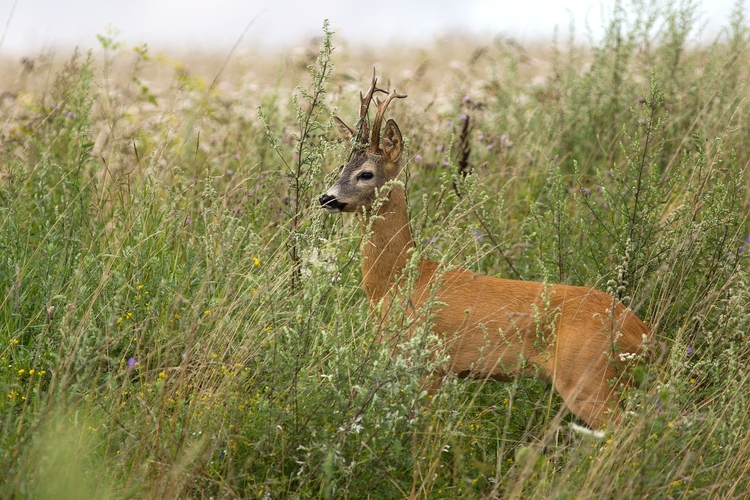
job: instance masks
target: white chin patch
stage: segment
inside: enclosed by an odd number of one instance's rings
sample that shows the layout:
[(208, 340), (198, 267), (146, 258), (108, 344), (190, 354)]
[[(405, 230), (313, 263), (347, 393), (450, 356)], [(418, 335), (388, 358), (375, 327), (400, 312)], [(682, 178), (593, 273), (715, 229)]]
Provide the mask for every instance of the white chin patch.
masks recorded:
[(341, 212), (341, 209), (332, 207), (324, 206), (325, 210), (330, 213), (337, 213)]

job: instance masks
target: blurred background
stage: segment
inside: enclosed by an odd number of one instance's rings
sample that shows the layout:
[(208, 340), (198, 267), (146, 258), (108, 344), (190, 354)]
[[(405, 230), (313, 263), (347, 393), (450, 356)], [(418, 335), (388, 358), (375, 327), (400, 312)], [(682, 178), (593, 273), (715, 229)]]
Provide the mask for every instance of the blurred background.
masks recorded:
[[(568, 36), (572, 21), (578, 38), (584, 41), (588, 32), (595, 38), (601, 36), (602, 16), (610, 13), (617, 2), (610, 0), (528, 0), (523, 2), (503, 0), (468, 0), (461, 2), (449, 0), (383, 0), (373, 3), (338, 0), (251, 0), (131, 0), (127, 2), (107, 0), (4, 0), (0, 4), (0, 51), (8, 55), (28, 55), (53, 48), (69, 48), (76, 44), (84, 49), (96, 46), (96, 35), (110, 25), (120, 31), (120, 38), (127, 43), (147, 43), (154, 48), (187, 51), (229, 48), (238, 40), (247, 26), (254, 20), (242, 40), (242, 46), (274, 50), (293, 47), (320, 35), (323, 19), (328, 18), (338, 38), (357, 45), (388, 42), (431, 43), (436, 38), (458, 34), (482, 37), (500, 34), (513, 37), (521, 43), (549, 40), (557, 26), (560, 36)], [(697, 38), (700, 43), (710, 43), (719, 31), (734, 3), (730, 0), (716, 0), (699, 3), (703, 31)]]

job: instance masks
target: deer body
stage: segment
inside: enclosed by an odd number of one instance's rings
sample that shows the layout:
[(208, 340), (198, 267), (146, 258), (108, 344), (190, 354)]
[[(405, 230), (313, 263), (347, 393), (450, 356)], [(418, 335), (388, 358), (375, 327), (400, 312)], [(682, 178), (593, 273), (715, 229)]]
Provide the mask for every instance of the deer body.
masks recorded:
[[(627, 361), (640, 354), (651, 337), (649, 328), (630, 311), (607, 294), (591, 288), (502, 279), (485, 276), (460, 268), (445, 271), (435, 262), (423, 260), (418, 263), (418, 275), (408, 297), (409, 308), (416, 314), (425, 303), (433, 297), (443, 304), (433, 312), (431, 330), (444, 337), (449, 356), (448, 370), (461, 376), (505, 380), (515, 376), (538, 374), (552, 383), (572, 412), (597, 429), (615, 406), (616, 395), (611, 382), (621, 376)], [(362, 248), (363, 286), (372, 308), (380, 307), (386, 315), (392, 300), (400, 295), (403, 273), (414, 245), (410, 231), (404, 189), (398, 184), (383, 187), (387, 181), (397, 177), (403, 144), (400, 132), (392, 120), (388, 121), (381, 144), (379, 136), (380, 122), (390, 98), (399, 97), (394, 91), (384, 103), (380, 103), (369, 150), (355, 152), (336, 183), (319, 201), (331, 212), (369, 210), (377, 192), (384, 200), (377, 210), (371, 226), (372, 235)], [(338, 120), (340, 130), (345, 137), (352, 139), (356, 132)], [(374, 78), (369, 98), (377, 89)]]

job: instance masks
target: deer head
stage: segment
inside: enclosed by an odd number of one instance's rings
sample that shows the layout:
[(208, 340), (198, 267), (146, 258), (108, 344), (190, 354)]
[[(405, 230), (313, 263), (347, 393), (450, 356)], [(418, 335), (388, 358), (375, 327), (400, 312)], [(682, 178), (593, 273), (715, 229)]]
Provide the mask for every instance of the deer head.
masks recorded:
[(400, 95), (394, 90), (382, 101), (376, 98), (377, 110), (370, 137), (367, 119), (368, 108), (376, 92), (388, 93), (377, 87), (377, 80), (374, 70), (371, 87), (364, 97), (360, 92), (360, 111), (357, 130), (350, 127), (337, 117), (334, 119), (343, 138), (355, 146), (348, 163), (343, 166), (340, 177), (328, 191), (319, 198), (322, 207), (331, 212), (357, 212), (364, 208), (369, 209), (376, 197), (376, 191), (388, 181), (397, 177), (400, 171), (400, 163), (403, 146), (403, 139), (397, 124), (390, 118), (386, 123), (382, 139), (379, 134), (387, 106), (394, 98), (405, 98), (407, 95)]

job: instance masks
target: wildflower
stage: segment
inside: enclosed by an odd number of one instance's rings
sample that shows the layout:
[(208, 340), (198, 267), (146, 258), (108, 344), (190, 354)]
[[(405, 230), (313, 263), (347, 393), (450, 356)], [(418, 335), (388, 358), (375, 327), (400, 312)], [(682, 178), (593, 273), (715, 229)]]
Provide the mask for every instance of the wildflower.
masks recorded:
[(694, 347), (688, 347), (687, 350), (687, 356), (692, 356), (694, 351), (693, 348)]
[(260, 267), (261, 264), (259, 259), (257, 257), (253, 257), (253, 262), (256, 267)]
[(18, 372), (19, 375), (23, 375), (25, 373), (25, 369), (19, 369)]
[(477, 137), (477, 138), (479, 141), (483, 141), (484, 139), (484, 135), (481, 133), (479, 133)]
[(443, 166), (448, 167), (450, 164), (448, 157), (444, 157), (442, 164)]
[(421, 155), (417, 154), (414, 159), (416, 163), (418, 163), (422, 162), (423, 158)]
[(208, 309), (206, 309), (205, 311), (204, 309), (203, 315), (206, 316), (211, 315), (212, 313), (212, 311)]
[(488, 144), (487, 146), (487, 150), (490, 151), (492, 150), (494, 146), (492, 144)]
[(15, 338), (11, 339), (10, 343), (13, 345), (17, 345), (19, 342), (19, 340)]
[(188, 225), (192, 223), (192, 219), (188, 217), (186, 217), (184, 223), (184, 225)]
[(587, 196), (590, 195), (590, 189), (586, 187), (584, 187), (582, 191), (583, 191), (583, 194)]
[(29, 371), (29, 375), (33, 375), (35, 373), (35, 369), (30, 369)]
[(465, 95), (463, 99), (463, 102), (470, 102), (471, 100), (471, 99), (469, 95)]
[(597, 192), (601, 191), (602, 187), (601, 185), (596, 185), (595, 187), (595, 191), (597, 191)]
[(127, 366), (129, 369), (133, 369), (138, 362), (137, 361), (135, 358), (132, 357), (127, 360)]
[(468, 116), (466, 114), (462, 114), (461, 116), (460, 114), (460, 119), (461, 121), (465, 121), (468, 120)]
[(233, 170), (229, 169), (226, 171), (226, 175), (230, 177), (234, 175), (234, 174)]

